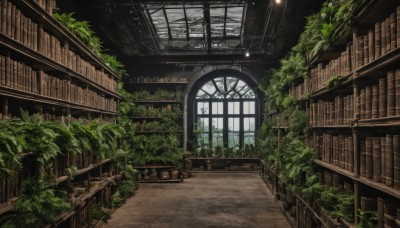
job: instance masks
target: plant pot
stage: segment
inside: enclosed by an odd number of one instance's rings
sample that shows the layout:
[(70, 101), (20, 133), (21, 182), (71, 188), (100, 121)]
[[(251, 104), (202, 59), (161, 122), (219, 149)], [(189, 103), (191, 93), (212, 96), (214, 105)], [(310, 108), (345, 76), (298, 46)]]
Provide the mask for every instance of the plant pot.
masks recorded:
[(211, 162), (212, 161), (208, 159), (207, 162), (207, 171), (211, 171), (212, 169)]
[(160, 179), (163, 180), (169, 180), (170, 178), (170, 174), (168, 170), (162, 170), (160, 173)]
[(152, 170), (150, 173), (150, 178), (153, 179), (157, 179), (158, 178), (157, 171), (156, 170)]
[(295, 197), (290, 190), (287, 190), (286, 199), (287, 203), (291, 205), (295, 205), (296, 201), (296, 198)]
[(170, 173), (171, 179), (178, 179), (179, 177), (179, 171), (175, 169), (173, 171), (172, 169)]

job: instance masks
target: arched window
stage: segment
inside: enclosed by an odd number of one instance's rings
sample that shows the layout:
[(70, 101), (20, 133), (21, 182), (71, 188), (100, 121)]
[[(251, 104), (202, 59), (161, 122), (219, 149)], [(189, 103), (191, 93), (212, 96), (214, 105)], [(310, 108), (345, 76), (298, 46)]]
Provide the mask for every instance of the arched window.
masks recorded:
[(203, 148), (219, 146), (232, 148), (236, 150), (243, 148), (245, 144), (254, 145), (256, 125), (256, 97), (255, 92), (251, 89), (247, 83), (235, 77), (224, 76), (214, 78), (203, 84), (196, 94), (194, 107), (195, 115), (194, 121), (195, 121), (194, 131), (197, 147), (203, 147)]

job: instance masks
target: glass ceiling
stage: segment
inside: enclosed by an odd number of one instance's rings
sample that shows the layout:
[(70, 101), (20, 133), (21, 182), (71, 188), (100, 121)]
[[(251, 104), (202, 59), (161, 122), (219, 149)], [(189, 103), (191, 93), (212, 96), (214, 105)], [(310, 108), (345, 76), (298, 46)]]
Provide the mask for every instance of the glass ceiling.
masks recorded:
[(255, 95), (254, 91), (243, 81), (234, 77), (218, 77), (206, 82), (198, 92), (196, 98), (197, 99), (208, 99), (212, 98), (221, 99), (227, 98), (228, 99), (236, 99), (245, 98), (254, 99)]
[[(158, 37), (160, 41), (177, 41), (182, 40), (186, 41), (193, 40), (197, 40), (196, 48), (205, 48), (209, 42), (212, 48), (216, 48), (233, 47), (238, 44), (242, 33), (245, 7), (245, 1), (241, 2), (231, 3), (212, 2), (206, 3), (174, 3), (144, 4), (145, 13), (148, 14), (155, 33)], [(211, 40), (207, 40), (208, 28), (211, 36)], [(199, 45), (198, 40), (203, 40), (203, 45)], [(229, 39), (229, 43), (223, 42)], [(232, 42), (231, 40), (237, 41)]]

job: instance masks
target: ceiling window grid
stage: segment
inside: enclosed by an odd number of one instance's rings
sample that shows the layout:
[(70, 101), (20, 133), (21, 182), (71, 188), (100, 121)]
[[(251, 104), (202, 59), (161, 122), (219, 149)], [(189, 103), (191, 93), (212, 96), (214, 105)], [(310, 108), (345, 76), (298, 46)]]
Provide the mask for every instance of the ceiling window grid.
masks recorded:
[[(224, 41), (227, 39), (239, 40), (242, 33), (243, 18), (245, 7), (245, 2), (239, 3), (210, 3), (208, 7), (210, 18), (205, 18), (204, 13), (205, 7), (201, 3), (183, 4), (145, 4), (144, 8), (149, 15), (153, 24), (153, 28), (159, 39), (164, 40), (180, 40), (201, 39), (205, 44), (206, 32), (206, 19), (210, 23), (212, 48), (219, 48), (225, 46)], [(237, 42), (233, 42), (234, 46), (238, 44)], [(204, 49), (207, 45), (201, 45)]]

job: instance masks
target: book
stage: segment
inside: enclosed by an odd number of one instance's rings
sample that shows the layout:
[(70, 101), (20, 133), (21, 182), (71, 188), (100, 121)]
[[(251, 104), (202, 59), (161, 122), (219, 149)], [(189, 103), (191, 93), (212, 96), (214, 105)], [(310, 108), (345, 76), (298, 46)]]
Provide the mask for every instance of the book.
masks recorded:
[(395, 72), (391, 71), (390, 70), (387, 74), (387, 116), (395, 116), (396, 112), (396, 93), (395, 88), (396, 90), (395, 79)]
[(382, 170), (381, 163), (381, 138), (379, 137), (374, 137), (372, 138), (373, 156), (373, 179), (374, 181), (380, 183), (381, 181), (381, 168)]
[(378, 112), (379, 107), (378, 96), (378, 85), (374, 84), (373, 86), (372, 84), (372, 101), (371, 110), (372, 108), (371, 114), (371, 118), (377, 118), (379, 117)]
[(365, 169), (366, 177), (369, 179), (373, 179), (373, 147), (372, 138), (367, 136), (366, 141), (366, 161)]
[(400, 189), (400, 148), (399, 143), (400, 145), (400, 139), (399, 135), (393, 135), (393, 172), (394, 170), (393, 176), (394, 184), (394, 188), (399, 189)]
[(395, 108), (396, 116), (399, 116), (400, 114), (400, 69), (395, 71)]
[(391, 50), (393, 50), (397, 48), (397, 30), (396, 32), (397, 26), (397, 16), (396, 12), (395, 12), (390, 15), (390, 30), (391, 46)]
[(365, 119), (371, 119), (372, 115), (372, 86), (368, 85), (367, 85), (365, 89)]
[(379, 95), (378, 93), (379, 101), (379, 118), (386, 117), (387, 113), (387, 109), (390, 107), (387, 108), (387, 104), (389, 106), (389, 100), (387, 103), (387, 89), (388, 83), (390, 83), (386, 77), (382, 77), (380, 78), (379, 79)]
[(393, 135), (389, 134), (386, 134), (386, 146), (385, 148), (386, 152), (385, 157), (386, 155), (386, 168), (386, 185), (390, 187), (393, 187)]
[(381, 24), (382, 23), (379, 22), (375, 23), (375, 28), (374, 30), (375, 34), (374, 33), (375, 42), (374, 40), (375, 49), (374, 53), (375, 55), (374, 59), (378, 59), (381, 55)]

